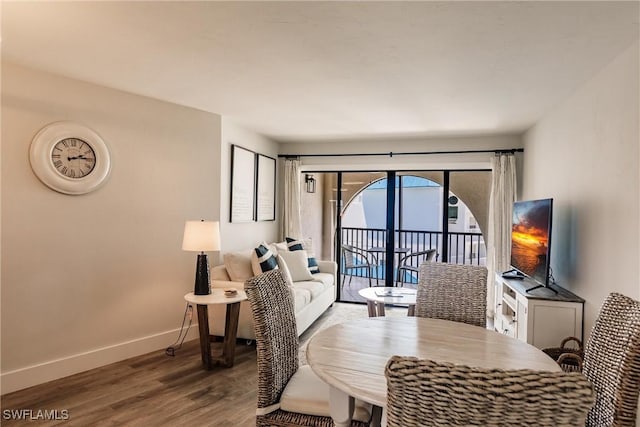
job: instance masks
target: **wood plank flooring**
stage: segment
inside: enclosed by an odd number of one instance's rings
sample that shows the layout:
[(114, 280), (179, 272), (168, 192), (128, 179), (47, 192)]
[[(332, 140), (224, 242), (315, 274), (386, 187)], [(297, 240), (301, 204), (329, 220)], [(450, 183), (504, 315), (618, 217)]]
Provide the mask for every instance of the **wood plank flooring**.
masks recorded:
[[(246, 345), (246, 341), (238, 339), (234, 366), (230, 368), (215, 367), (212, 371), (205, 371), (202, 367), (198, 339), (186, 343), (173, 357), (166, 356), (163, 350), (150, 353), (2, 396), (0, 402), (2, 413), (6, 410), (31, 410), (34, 415), (39, 410), (56, 411), (68, 410), (69, 420), (48, 421), (38, 420), (33, 421), (0, 419), (1, 426), (35, 425), (39, 427), (59, 425), (68, 426), (187, 426), (244, 427), (255, 426), (255, 414), (257, 394), (257, 363), (255, 345)], [(337, 322), (368, 316), (366, 305), (336, 303), (321, 316), (300, 338), (301, 346), (317, 331)], [(400, 309), (389, 308), (386, 315), (406, 315), (406, 308)], [(213, 342), (212, 353), (217, 356), (222, 350), (222, 342)]]
[[(1, 401), (2, 411), (26, 409), (32, 410), (34, 417), (38, 410), (68, 410), (68, 420), (49, 421), (37, 420), (30, 421), (1, 419), (1, 425), (6, 426), (27, 425), (52, 426), (56, 425), (79, 426), (197, 426), (234, 427), (255, 426), (255, 417), (257, 382), (257, 368), (255, 346), (238, 342), (234, 367), (228, 369), (217, 367), (210, 371), (202, 370), (198, 340), (187, 342), (174, 358), (167, 356), (161, 351), (151, 353), (2, 396)], [(220, 353), (222, 343), (212, 343), (214, 355)]]

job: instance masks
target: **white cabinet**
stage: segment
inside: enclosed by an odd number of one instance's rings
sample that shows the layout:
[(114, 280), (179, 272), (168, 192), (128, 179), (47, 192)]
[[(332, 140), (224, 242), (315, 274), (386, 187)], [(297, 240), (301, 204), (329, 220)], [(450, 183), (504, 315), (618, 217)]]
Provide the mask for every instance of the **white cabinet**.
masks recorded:
[(557, 294), (546, 288), (539, 288), (526, 293), (526, 290), (533, 287), (537, 284), (529, 279), (519, 280), (501, 278), (501, 274), (496, 274), (495, 285), (496, 302), (494, 324), (495, 330), (533, 345), (539, 348), (557, 347), (563, 338), (573, 336), (583, 340), (583, 310), (584, 300), (568, 291), (555, 285), (551, 285), (553, 289), (558, 290)]

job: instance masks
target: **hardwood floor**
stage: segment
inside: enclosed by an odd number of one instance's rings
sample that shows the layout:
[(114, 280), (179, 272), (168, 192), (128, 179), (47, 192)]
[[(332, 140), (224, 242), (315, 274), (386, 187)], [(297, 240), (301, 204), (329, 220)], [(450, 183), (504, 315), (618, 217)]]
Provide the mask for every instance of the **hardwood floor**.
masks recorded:
[[(68, 426), (116, 426), (121, 425), (170, 426), (214, 426), (218, 427), (255, 426), (257, 371), (255, 346), (238, 342), (234, 367), (228, 369), (217, 367), (210, 371), (202, 370), (198, 340), (194, 340), (185, 344), (175, 357), (166, 356), (163, 351), (151, 353), (2, 396), (1, 401), (3, 418), (1, 422), (3, 426), (10, 426), (31, 424), (41, 426), (63, 425)], [(39, 410), (48, 411), (57, 410), (60, 417), (63, 410), (68, 411), (68, 420), (47, 421), (39, 420), (30, 421), (5, 419), (6, 410), (30, 410), (35, 418)], [(221, 351), (221, 343), (215, 343), (211, 345), (216, 354)]]
[[(255, 345), (246, 345), (245, 340), (238, 340), (234, 366), (230, 368), (215, 367), (211, 372), (202, 369), (199, 343), (197, 339), (187, 343), (172, 357), (166, 356), (163, 350), (150, 353), (2, 396), (0, 402), (3, 416), (0, 420), (2, 426), (32, 425), (43, 426), (63, 425), (68, 426), (185, 426), (244, 427), (255, 426), (255, 415), (257, 392), (257, 363)], [(315, 332), (338, 322), (367, 316), (366, 305), (336, 303), (300, 336), (301, 348)], [(46, 421), (41, 419), (30, 421), (5, 419), (6, 410), (30, 410), (34, 417), (40, 411), (68, 411), (68, 420)], [(406, 308), (389, 308), (386, 315), (406, 316)], [(214, 342), (212, 346), (213, 355), (221, 354), (222, 342)], [(301, 363), (305, 363), (301, 355)]]

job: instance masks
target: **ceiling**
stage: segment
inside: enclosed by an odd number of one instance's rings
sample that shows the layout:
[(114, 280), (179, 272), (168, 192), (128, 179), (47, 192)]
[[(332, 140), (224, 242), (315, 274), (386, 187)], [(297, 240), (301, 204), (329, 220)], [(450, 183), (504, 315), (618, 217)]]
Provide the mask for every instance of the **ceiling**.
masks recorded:
[(318, 141), (355, 138), (390, 137), (398, 138), (522, 132), (639, 38), (639, 2), (480, 2), (24, 2), (2, 2), (2, 59), (106, 86), (228, 116), (248, 128), (281, 141)]

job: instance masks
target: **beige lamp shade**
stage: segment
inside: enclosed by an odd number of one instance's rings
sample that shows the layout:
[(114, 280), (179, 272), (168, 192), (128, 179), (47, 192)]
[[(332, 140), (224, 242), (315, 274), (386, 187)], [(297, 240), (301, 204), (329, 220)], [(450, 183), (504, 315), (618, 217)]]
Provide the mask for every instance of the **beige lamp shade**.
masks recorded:
[(184, 231), (182, 249), (186, 251), (197, 251), (201, 252), (210, 251), (216, 251), (220, 250), (220, 236), (219, 221), (202, 221), (186, 221)]

